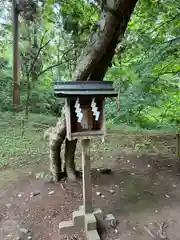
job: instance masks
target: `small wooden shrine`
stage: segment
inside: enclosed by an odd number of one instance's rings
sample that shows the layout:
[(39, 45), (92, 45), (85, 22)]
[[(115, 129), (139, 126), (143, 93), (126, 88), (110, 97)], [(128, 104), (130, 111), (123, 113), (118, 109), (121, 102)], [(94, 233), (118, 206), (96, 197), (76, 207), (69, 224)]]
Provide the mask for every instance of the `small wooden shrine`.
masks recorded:
[(74, 82), (54, 82), (54, 92), (56, 96), (61, 98), (65, 98), (66, 131), (66, 136), (68, 140), (81, 139), (82, 149), (82, 160), (83, 182), (83, 206), (80, 206), (78, 211), (73, 211), (73, 220), (69, 221), (61, 222), (59, 225), (60, 234), (66, 233), (67, 234), (71, 234), (75, 231), (82, 230), (80, 229), (85, 228), (86, 234), (88, 240), (99, 240), (100, 238), (97, 231), (97, 222), (111, 222), (115, 220), (112, 214), (110, 214), (104, 218), (103, 214), (101, 209), (93, 209), (92, 202), (91, 168), (90, 157), (90, 139), (98, 137), (104, 137), (106, 132), (105, 131), (105, 110), (104, 112), (105, 98), (108, 97), (114, 97), (118, 96), (113, 87), (113, 82), (109, 81), (88, 81), (84, 82), (80, 81)]
[(113, 82), (109, 81), (87, 81), (85, 82), (60, 82), (54, 84), (54, 92), (56, 96), (61, 98), (65, 98), (66, 121), (67, 127), (67, 139), (72, 140), (78, 138), (84, 139), (96, 137), (105, 135), (105, 123), (104, 102), (106, 97), (114, 97), (118, 95), (114, 91), (113, 86)]

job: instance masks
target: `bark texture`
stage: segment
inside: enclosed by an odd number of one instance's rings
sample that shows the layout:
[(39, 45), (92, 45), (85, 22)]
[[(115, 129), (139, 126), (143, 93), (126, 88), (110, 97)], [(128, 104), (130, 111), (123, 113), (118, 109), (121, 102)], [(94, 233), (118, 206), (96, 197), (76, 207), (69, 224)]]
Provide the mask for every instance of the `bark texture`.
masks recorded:
[[(83, 50), (73, 75), (73, 80), (76, 81), (99, 80), (103, 80), (105, 74), (110, 64), (115, 53), (116, 47), (123, 37), (129, 20), (131, 15), (138, 0), (107, 0), (107, 4), (104, 7), (104, 14), (101, 16), (99, 28), (92, 38), (87, 47)], [(54, 181), (58, 181), (62, 175), (61, 168), (61, 160), (60, 156), (61, 146), (65, 138), (66, 132), (65, 119), (64, 112), (63, 112), (57, 123), (56, 127), (52, 129), (49, 135), (50, 159), (50, 171), (52, 172)], [(74, 159), (76, 146), (77, 141), (68, 141), (66, 138), (65, 145), (65, 171), (70, 179), (74, 180), (76, 176), (75, 165)]]
[[(107, 0), (107, 4), (104, 7), (104, 13), (100, 20), (100, 24), (99, 28), (92, 38), (91, 42), (87, 46), (82, 53), (78, 62), (79, 62), (73, 75), (73, 79), (76, 80), (86, 81), (87, 79), (96, 80), (102, 80), (114, 55), (117, 44), (121, 41), (124, 35), (128, 22), (136, 4), (138, 0)], [(101, 79), (98, 79), (99, 76), (101, 76)], [(99, 73), (96, 73), (98, 69)], [(94, 76), (93, 79), (90, 77)]]
[(56, 182), (60, 180), (62, 176), (62, 167), (61, 154), (60, 156), (61, 151), (61, 147), (66, 135), (65, 120), (65, 115), (63, 112), (60, 118), (59, 118), (55, 127), (50, 128), (46, 130), (44, 134), (44, 138), (49, 140), (49, 167), (51, 174), (52, 172), (53, 181)]

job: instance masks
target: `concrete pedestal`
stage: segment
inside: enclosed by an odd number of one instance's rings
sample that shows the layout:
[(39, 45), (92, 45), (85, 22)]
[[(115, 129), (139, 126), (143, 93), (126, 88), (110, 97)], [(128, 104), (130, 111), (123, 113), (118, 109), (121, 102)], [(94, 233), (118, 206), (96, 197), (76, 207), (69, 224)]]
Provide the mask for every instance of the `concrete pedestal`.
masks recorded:
[(85, 206), (80, 206), (78, 211), (74, 211), (72, 215), (73, 215), (73, 219), (70, 221), (64, 221), (59, 224), (59, 233), (62, 234), (66, 234), (69, 236), (73, 234), (74, 232), (81, 231), (85, 226), (86, 237), (87, 235), (87, 240), (100, 240), (100, 237), (97, 231), (97, 222), (99, 222), (103, 224), (104, 225), (111, 225), (113, 221), (115, 223), (116, 221), (113, 215), (111, 214), (104, 216), (102, 211), (100, 210), (102, 209), (96, 209), (91, 213), (85, 214), (84, 207)]

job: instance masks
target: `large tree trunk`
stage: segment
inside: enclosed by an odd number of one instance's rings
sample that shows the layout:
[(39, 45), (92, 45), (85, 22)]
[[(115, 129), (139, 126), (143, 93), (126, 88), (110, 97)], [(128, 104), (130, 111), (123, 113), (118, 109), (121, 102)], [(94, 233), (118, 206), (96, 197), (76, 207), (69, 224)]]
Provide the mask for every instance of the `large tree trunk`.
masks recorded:
[[(78, 81), (95, 80), (103, 80), (105, 74), (110, 64), (115, 53), (116, 47), (123, 37), (129, 20), (135, 6), (138, 0), (107, 0), (107, 4), (104, 8), (104, 12), (100, 21), (100, 25), (98, 30), (92, 38), (91, 42), (87, 46), (82, 53), (78, 61), (77, 62), (79, 63), (76, 68), (73, 75), (73, 80)], [(66, 130), (64, 112), (64, 110), (56, 126), (52, 132), (49, 136), (50, 158), (50, 169), (54, 177), (54, 181), (59, 180), (59, 175), (61, 175), (61, 163), (60, 154), (61, 146), (65, 138)], [(65, 145), (65, 170), (69, 179), (75, 179), (76, 175), (74, 159), (76, 146), (77, 141), (70, 141), (66, 140)]]

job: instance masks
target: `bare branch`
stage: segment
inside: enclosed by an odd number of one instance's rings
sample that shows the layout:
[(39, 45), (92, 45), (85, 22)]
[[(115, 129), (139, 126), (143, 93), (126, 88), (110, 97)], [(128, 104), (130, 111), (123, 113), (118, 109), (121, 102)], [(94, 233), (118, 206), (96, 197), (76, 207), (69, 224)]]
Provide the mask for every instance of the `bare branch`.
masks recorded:
[(58, 62), (60, 63), (57, 63), (48, 67), (41, 71), (38, 75), (38, 77), (48, 71), (60, 65), (62, 62)]
[(40, 54), (40, 53), (42, 50), (44, 48), (49, 44), (51, 40), (48, 40), (43, 46), (43, 43), (45, 36), (47, 32), (48, 31), (45, 31), (43, 36), (42, 37), (40, 42), (40, 46), (36, 55), (32, 64), (31, 65), (31, 66), (28, 72), (28, 76), (32, 71), (34, 66)]
[(176, 38), (171, 39), (162, 43), (163, 44), (170, 43), (170, 44), (177, 41), (178, 43), (180, 41), (180, 37), (176, 37)]
[(48, 71), (60, 65), (61, 64), (62, 64), (63, 57), (64, 59), (68, 52), (69, 52), (74, 48), (76, 48), (74, 46), (72, 47), (63, 53), (62, 58), (61, 56), (61, 61), (59, 61), (59, 62), (48, 67), (41, 71), (38, 75), (38, 77)]
[[(177, 14), (170, 17), (172, 18), (169, 18), (165, 21), (164, 21), (159, 25), (152, 29), (153, 30), (148, 33), (150, 35), (157, 31), (158, 31), (163, 28), (164, 28), (165, 25), (167, 24), (167, 25), (171, 23), (173, 22), (171, 21), (178, 19), (180, 15), (179, 13)], [(146, 30), (142, 30), (144, 31), (141, 31), (141, 35), (144, 34), (146, 34)], [(159, 34), (158, 32), (158, 34), (155, 39), (156, 39)]]
[[(172, 74), (176, 75), (176, 74), (180, 73), (180, 70), (176, 70), (178, 71), (167, 71), (165, 72), (161, 71), (158, 75), (150, 84), (154, 84), (157, 80), (159, 80), (160, 77), (166, 74)], [(163, 67), (162, 71), (164, 69)]]
[(150, 236), (154, 239), (156, 239), (156, 237), (145, 225), (144, 228)]
[(162, 114), (161, 117), (161, 123), (162, 125), (164, 121), (164, 117), (165, 118), (167, 113), (173, 106), (174, 105), (176, 104), (176, 101), (172, 101), (174, 102), (170, 103)]

